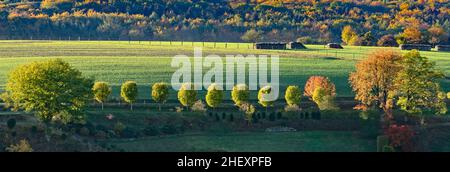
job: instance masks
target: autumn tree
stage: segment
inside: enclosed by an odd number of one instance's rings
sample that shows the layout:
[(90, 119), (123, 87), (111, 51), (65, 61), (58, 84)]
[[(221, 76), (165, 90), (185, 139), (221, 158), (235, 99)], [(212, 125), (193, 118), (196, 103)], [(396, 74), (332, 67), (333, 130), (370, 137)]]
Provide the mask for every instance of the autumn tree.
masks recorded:
[(178, 99), (180, 103), (184, 106), (188, 108), (192, 106), (197, 100), (197, 92), (194, 87), (196, 86), (192, 83), (183, 83), (179, 91), (178, 92)]
[(358, 35), (354, 29), (349, 25), (348, 25), (343, 28), (341, 36), (343, 42), (347, 45), (355, 45), (358, 40), (359, 42), (359, 38)]
[(355, 93), (355, 99), (359, 101), (366, 106), (377, 106), (383, 110), (390, 118), (390, 110), (392, 107), (392, 101), (389, 96), (395, 89), (394, 84), (395, 86), (394, 80), (397, 76), (402, 67), (400, 63), (402, 58), (400, 54), (391, 50), (381, 49), (373, 52), (369, 55), (367, 59), (361, 61), (356, 64), (356, 71), (351, 73), (349, 77), (349, 81), (352, 88)]
[(448, 33), (440, 26), (434, 25), (428, 29), (428, 32), (430, 37), (428, 42), (433, 45), (439, 44), (440, 43), (444, 43), (448, 41)]
[(413, 27), (408, 27), (403, 31), (402, 35), (407, 43), (412, 43), (414, 44), (421, 43), (423, 39), (422, 37), (423, 37), (421, 30), (417, 27), (415, 26), (411, 26)]
[(126, 82), (122, 84), (121, 89), (121, 96), (124, 101), (130, 104), (130, 109), (133, 110), (133, 103), (136, 102), (138, 94), (138, 90), (137, 83), (133, 81), (126, 81)]
[(223, 100), (223, 89), (217, 84), (211, 84), (208, 88), (206, 96), (206, 101), (209, 107), (215, 108), (221, 104)]
[(33, 112), (41, 120), (45, 122), (56, 120), (64, 123), (79, 122), (84, 122), (85, 108), (89, 101), (92, 100), (92, 91), (93, 81), (83, 77), (81, 72), (62, 60), (59, 59), (39, 62), (34, 62), (27, 64), (21, 65), (11, 71), (5, 89), (5, 93), (1, 95), (7, 106), (13, 107), (15, 111), (22, 109), (28, 112)]
[(438, 81), (444, 77), (443, 73), (435, 69), (435, 64), (431, 62), (425, 57), (421, 56), (418, 51), (414, 50), (404, 55), (404, 59), (402, 60), (403, 68), (399, 73), (395, 80), (396, 88), (396, 97), (398, 97), (397, 105), (403, 110), (409, 113), (416, 114), (422, 116), (422, 124), (424, 121), (423, 115), (431, 113), (438, 114), (445, 114), (447, 110), (444, 100), (445, 96), (440, 96), (441, 89)]
[(305, 85), (304, 92), (304, 96), (306, 96), (310, 98), (312, 101), (312, 96), (316, 88), (320, 87), (326, 90), (327, 94), (332, 96), (336, 96), (336, 91), (335, 86), (327, 77), (321, 76), (311, 76), (307, 81)]
[(157, 83), (153, 84), (152, 89), (152, 98), (155, 102), (159, 103), (159, 111), (161, 111), (161, 104), (165, 103), (167, 101), (169, 94), (169, 86), (167, 83), (161, 82), (159, 83)]
[(111, 86), (110, 88), (106, 82), (96, 82), (93, 87), (92, 90), (94, 95), (94, 99), (98, 102), (102, 104), (102, 111), (104, 108), (104, 102), (106, 102), (108, 98), (112, 91)]

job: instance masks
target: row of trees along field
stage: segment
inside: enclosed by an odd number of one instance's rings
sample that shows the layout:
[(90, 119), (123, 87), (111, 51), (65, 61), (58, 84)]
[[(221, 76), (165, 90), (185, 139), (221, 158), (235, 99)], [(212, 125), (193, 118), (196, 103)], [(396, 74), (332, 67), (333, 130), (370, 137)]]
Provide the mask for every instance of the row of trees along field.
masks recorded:
[[(419, 52), (414, 50), (402, 56), (390, 50), (380, 49), (356, 64), (356, 71), (350, 74), (349, 80), (355, 94), (355, 99), (361, 103), (355, 109), (364, 111), (376, 109), (384, 110), (386, 118), (392, 118), (392, 110), (396, 108), (410, 113), (422, 116), (432, 114), (446, 114), (447, 108), (445, 100), (450, 93), (445, 94), (440, 88), (439, 81), (444, 76), (427, 58), (420, 56)], [(5, 91), (1, 97), (8, 107), (12, 107), (13, 110), (23, 110), (35, 113), (38, 118), (44, 121), (60, 121), (67, 123), (83, 121), (87, 104), (94, 98), (102, 104), (108, 100), (111, 90), (106, 82), (95, 82), (91, 79), (85, 79), (79, 71), (60, 59), (41, 62), (35, 62), (17, 67), (9, 76)], [(320, 110), (335, 110), (339, 109), (334, 100), (336, 93), (335, 85), (328, 78), (321, 76), (313, 76), (308, 79), (303, 94), (298, 86), (289, 86), (285, 92), (286, 107), (284, 111), (299, 111), (299, 105), (302, 95), (306, 96), (316, 103)], [(198, 98), (193, 83), (184, 83), (177, 95), (180, 104), (188, 110), (197, 111), (207, 111), (206, 107)], [(249, 88), (244, 84), (237, 84), (231, 91), (232, 101), (249, 117), (245, 119), (250, 119), (256, 108), (249, 101)], [(211, 84), (205, 98), (207, 105), (213, 109), (221, 105), (225, 92), (216, 84)], [(121, 87), (121, 96), (123, 100), (129, 103), (132, 111), (133, 103), (137, 100), (138, 91), (137, 82), (127, 81)], [(154, 101), (161, 104), (165, 102), (169, 95), (169, 85), (165, 83), (157, 83), (152, 86), (152, 97)], [(273, 106), (274, 101), (266, 99), (265, 95), (270, 94), (273, 89), (269, 86), (263, 86), (258, 93), (258, 103), (267, 109)]]
[(448, 44), (448, 34), (450, 30), (450, 22), (448, 17), (450, 13), (448, 0), (421, 0), (417, 1), (365, 0), (339, 0), (335, 1), (323, 0), (194, 0), (187, 1), (181, 0), (24, 0), (5, 0), (0, 3), (0, 39), (84, 39), (111, 39), (115, 40), (120, 39), (206, 41), (289, 41), (297, 39), (304, 43), (315, 43), (342, 42), (351, 45), (375, 45), (379, 39), (386, 40), (395, 39), (394, 43), (417, 43)]

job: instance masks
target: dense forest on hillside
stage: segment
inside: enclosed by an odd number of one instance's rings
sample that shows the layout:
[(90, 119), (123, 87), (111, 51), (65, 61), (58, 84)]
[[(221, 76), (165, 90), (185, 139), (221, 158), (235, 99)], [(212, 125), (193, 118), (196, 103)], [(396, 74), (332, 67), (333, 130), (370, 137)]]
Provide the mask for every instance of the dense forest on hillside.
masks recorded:
[(1, 0), (0, 5), (0, 39), (69, 39), (154, 40), (213, 41), (286, 41), (297, 40), (307, 43), (343, 42), (352, 45), (373, 45), (378, 43), (384, 45), (393, 45), (399, 43), (415, 43), (448, 44), (450, 28), (450, 4), (448, 0), (393, 1), (385, 0), (339, 0), (335, 1), (327, 0)]

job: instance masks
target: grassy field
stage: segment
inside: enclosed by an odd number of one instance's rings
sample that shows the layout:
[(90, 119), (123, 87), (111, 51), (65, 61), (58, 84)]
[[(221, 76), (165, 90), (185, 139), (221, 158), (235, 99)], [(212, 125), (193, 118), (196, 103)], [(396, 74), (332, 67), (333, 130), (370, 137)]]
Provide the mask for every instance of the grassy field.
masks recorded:
[(126, 151), (137, 152), (147, 151), (154, 152), (175, 152), (198, 151), (218, 151), (241, 152), (334, 152), (338, 151), (343, 152), (371, 152), (376, 151), (376, 145), (375, 140), (358, 139), (353, 132), (329, 131), (302, 131), (300, 132), (270, 133), (260, 132), (243, 132), (220, 135), (206, 134), (192, 134), (142, 138), (134, 140), (122, 140), (108, 141), (108, 144), (113, 145), (118, 148)]
[[(0, 91), (6, 82), (8, 72), (18, 65), (33, 61), (40, 61), (52, 58), (61, 58), (67, 61), (80, 70), (86, 75), (100, 81), (106, 81), (113, 85), (113, 96), (118, 96), (120, 84), (127, 80), (136, 80), (140, 86), (140, 98), (150, 98), (150, 84), (162, 81), (169, 82), (172, 74), (176, 69), (170, 66), (171, 58), (176, 55), (183, 54), (191, 56), (193, 52), (193, 47), (203, 47), (203, 55), (216, 54), (221, 56), (230, 55), (267, 54), (280, 56), (280, 83), (283, 90), (288, 85), (298, 85), (302, 87), (309, 76), (314, 75), (326, 75), (336, 84), (338, 96), (343, 97), (353, 96), (347, 80), (349, 72), (354, 71), (354, 65), (358, 60), (363, 59), (372, 51), (380, 47), (363, 47), (347, 46), (342, 50), (327, 49), (322, 45), (306, 45), (308, 50), (254, 50), (252, 44), (240, 43), (164, 42), (152, 42), (144, 41), (140, 42), (112, 41), (0, 41)], [(450, 77), (450, 52), (420, 52), (436, 63), (439, 69), (443, 70), (446, 75)], [(442, 80), (442, 86), (446, 91), (450, 91), (450, 80)], [(172, 94), (171, 99), (176, 99), (176, 94)]]

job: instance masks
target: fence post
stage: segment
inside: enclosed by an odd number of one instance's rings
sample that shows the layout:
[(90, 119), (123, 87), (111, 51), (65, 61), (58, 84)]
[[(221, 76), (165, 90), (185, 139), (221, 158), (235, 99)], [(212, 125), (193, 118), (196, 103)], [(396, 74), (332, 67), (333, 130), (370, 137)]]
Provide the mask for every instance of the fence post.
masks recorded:
[(227, 41), (225, 44), (225, 48), (227, 48)]

